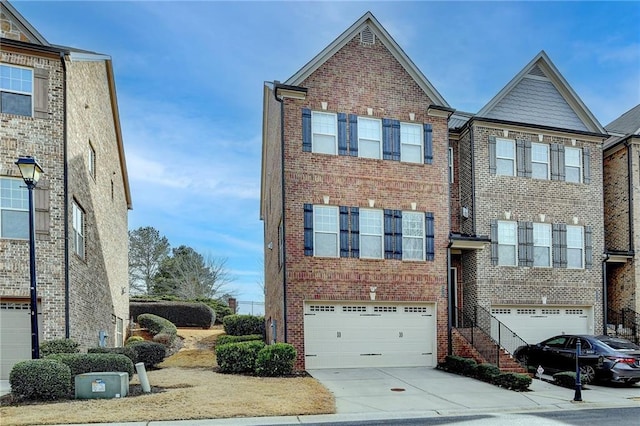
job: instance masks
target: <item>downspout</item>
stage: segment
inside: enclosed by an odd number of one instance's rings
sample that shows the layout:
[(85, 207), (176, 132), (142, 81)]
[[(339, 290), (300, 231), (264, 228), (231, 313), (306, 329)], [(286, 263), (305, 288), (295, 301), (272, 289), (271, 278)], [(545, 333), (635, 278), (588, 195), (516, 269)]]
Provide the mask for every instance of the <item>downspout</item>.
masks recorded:
[(65, 327), (65, 338), (70, 338), (70, 297), (69, 274), (69, 240), (68, 236), (69, 230), (69, 226), (68, 213), (69, 209), (68, 196), (68, 154), (67, 149), (68, 143), (67, 120), (67, 71), (64, 52), (60, 52), (60, 56), (63, 72), (63, 154), (63, 186), (64, 202), (63, 206), (64, 230), (64, 285), (65, 301), (64, 305)]
[(603, 329), (602, 334), (607, 334), (608, 312), (608, 302), (607, 297), (608, 299), (607, 290), (608, 286), (607, 279), (607, 262), (610, 257), (608, 253), (605, 253), (605, 257), (602, 263), (602, 269), (603, 291), (603, 295), (602, 299), (603, 303)]
[[(454, 311), (453, 302), (453, 283), (451, 279), (451, 257), (450, 240), (447, 249), (446, 271), (447, 283), (447, 307), (448, 311), (447, 318), (447, 342), (448, 344), (447, 355), (453, 355), (453, 351), (452, 326), (453, 325), (452, 316)], [(448, 220), (449, 240), (451, 235), (452, 222), (451, 217), (451, 189), (452, 183), (450, 171), (447, 169), (448, 181), (449, 179), (448, 192)], [(448, 120), (447, 118), (447, 130), (446, 135), (447, 147), (449, 147), (450, 143)], [(455, 163), (452, 157), (452, 168)], [(447, 149), (447, 154), (449, 153), (449, 149)]]
[(281, 145), (281, 182), (282, 204), (282, 217), (283, 263), (282, 268), (283, 276), (282, 280), (283, 290), (283, 342), (288, 343), (287, 323), (287, 281), (286, 242), (286, 223), (285, 219), (286, 215), (285, 204), (285, 138), (284, 104), (284, 100), (276, 95), (276, 91), (274, 86), (274, 97), (280, 104)]
[(629, 251), (632, 252), (634, 251), (634, 224), (633, 220), (634, 216), (633, 205), (633, 168), (632, 153), (631, 146), (628, 140), (624, 143), (627, 149), (628, 171), (628, 203), (629, 215), (628, 213), (629, 221)]
[(469, 127), (470, 140), (471, 160), (471, 192), (472, 214), (472, 222), (473, 230), (470, 234), (477, 235), (477, 227), (476, 218), (477, 216), (475, 206), (476, 208), (476, 200), (475, 169), (475, 151), (474, 147), (475, 145), (473, 131), (473, 127), (471, 124)]

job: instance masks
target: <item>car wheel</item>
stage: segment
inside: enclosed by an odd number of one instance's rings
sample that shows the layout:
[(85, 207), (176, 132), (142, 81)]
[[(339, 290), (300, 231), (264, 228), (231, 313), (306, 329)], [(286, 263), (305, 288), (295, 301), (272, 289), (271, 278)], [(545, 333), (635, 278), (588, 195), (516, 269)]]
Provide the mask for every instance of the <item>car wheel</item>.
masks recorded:
[(596, 373), (594, 367), (590, 365), (585, 365), (580, 367), (581, 382), (584, 384), (588, 384), (594, 381)]

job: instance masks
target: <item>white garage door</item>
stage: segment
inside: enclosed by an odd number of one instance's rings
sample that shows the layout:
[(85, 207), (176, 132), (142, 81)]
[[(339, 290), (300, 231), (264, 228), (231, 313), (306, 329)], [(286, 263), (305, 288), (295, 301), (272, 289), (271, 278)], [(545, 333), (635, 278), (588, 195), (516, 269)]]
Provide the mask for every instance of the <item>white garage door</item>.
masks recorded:
[(377, 367), (402, 366), (435, 366), (436, 358), (436, 321), (434, 304), (404, 304), (349, 302), (314, 302), (305, 304), (304, 331), (306, 369), (325, 368)]
[[(556, 335), (565, 334), (593, 334), (593, 311), (591, 307), (562, 306), (498, 306), (494, 305), (491, 310), (492, 315), (522, 338), (526, 343), (534, 344)], [(492, 334), (495, 339), (496, 332), (495, 327), (492, 327)]]
[[(22, 302), (0, 302), (0, 380), (8, 380), (12, 368), (17, 362), (31, 358), (31, 337), (30, 314), (30, 304)], [(41, 315), (39, 315), (40, 319), (39, 325), (40, 337), (42, 328), (41, 319)]]

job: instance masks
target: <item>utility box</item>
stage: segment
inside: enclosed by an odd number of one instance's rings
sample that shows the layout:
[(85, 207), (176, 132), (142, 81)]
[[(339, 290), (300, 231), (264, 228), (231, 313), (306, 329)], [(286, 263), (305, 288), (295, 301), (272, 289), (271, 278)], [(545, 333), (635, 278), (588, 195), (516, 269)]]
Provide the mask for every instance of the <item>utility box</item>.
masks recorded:
[(118, 398), (127, 396), (129, 387), (129, 377), (127, 372), (93, 372), (81, 374), (75, 376), (75, 399), (103, 399)]

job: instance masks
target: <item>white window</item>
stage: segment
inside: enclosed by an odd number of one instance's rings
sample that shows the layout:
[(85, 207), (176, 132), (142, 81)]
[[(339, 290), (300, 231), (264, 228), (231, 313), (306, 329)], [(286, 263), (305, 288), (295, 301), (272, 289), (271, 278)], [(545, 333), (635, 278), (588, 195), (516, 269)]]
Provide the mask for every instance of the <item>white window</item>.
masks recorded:
[(28, 191), (24, 182), (22, 179), (10, 178), (1, 177), (0, 180), (0, 238), (25, 239), (29, 239), (29, 214)]
[(533, 223), (533, 266), (536, 267), (550, 267), (551, 257), (551, 225), (544, 223)]
[(74, 202), (72, 204), (72, 213), (73, 235), (73, 248), (75, 253), (80, 257), (84, 259), (85, 257), (85, 253), (84, 218), (84, 213), (80, 207)]
[(359, 214), (360, 240), (360, 258), (383, 258), (383, 211), (381, 210), (360, 209)]
[(373, 119), (358, 117), (358, 147), (359, 157), (367, 158), (380, 159), (382, 150), (381, 143), (381, 121), (377, 119)]
[(567, 268), (575, 268), (579, 269), (584, 267), (584, 250), (583, 227), (567, 225), (566, 229), (567, 243)]
[(96, 155), (94, 147), (89, 142), (88, 159), (88, 167), (90, 176), (95, 180), (96, 176)]
[(450, 183), (454, 183), (454, 157), (453, 148), (449, 146), (448, 153), (448, 159), (449, 175), (449, 179)]
[(339, 226), (338, 225), (338, 208), (334, 206), (314, 206), (313, 210), (314, 216), (313, 220), (314, 228), (314, 252), (315, 256), (326, 257), (338, 257), (339, 250), (338, 245)]
[(418, 212), (402, 212), (402, 254), (403, 260), (424, 260), (425, 236), (425, 226), (424, 221), (425, 217), (424, 213)]
[(422, 147), (422, 143), (423, 139), (422, 134), (422, 126), (417, 124), (401, 123), (400, 128), (401, 156), (401, 161), (405, 162), (420, 163), (424, 162)]
[(337, 115), (332, 113), (312, 112), (312, 152), (337, 155)]
[(10, 114), (26, 116), (32, 116), (33, 101), (33, 70), (4, 64), (0, 64), (0, 112)]
[(517, 226), (516, 222), (502, 221), (498, 221), (498, 264), (504, 266), (515, 266), (517, 259)]
[(549, 145), (545, 144), (533, 143), (531, 145), (532, 174), (532, 178), (538, 179), (542, 179), (549, 180)]
[(565, 147), (565, 181), (570, 182), (580, 183), (582, 175), (582, 165), (581, 156), (582, 150), (579, 148)]
[(503, 139), (498, 138), (496, 141), (496, 174), (501, 175), (515, 176), (515, 140)]
[(120, 347), (123, 346), (123, 332), (124, 330), (123, 319), (118, 317), (116, 320), (116, 334), (115, 343), (116, 347)]

